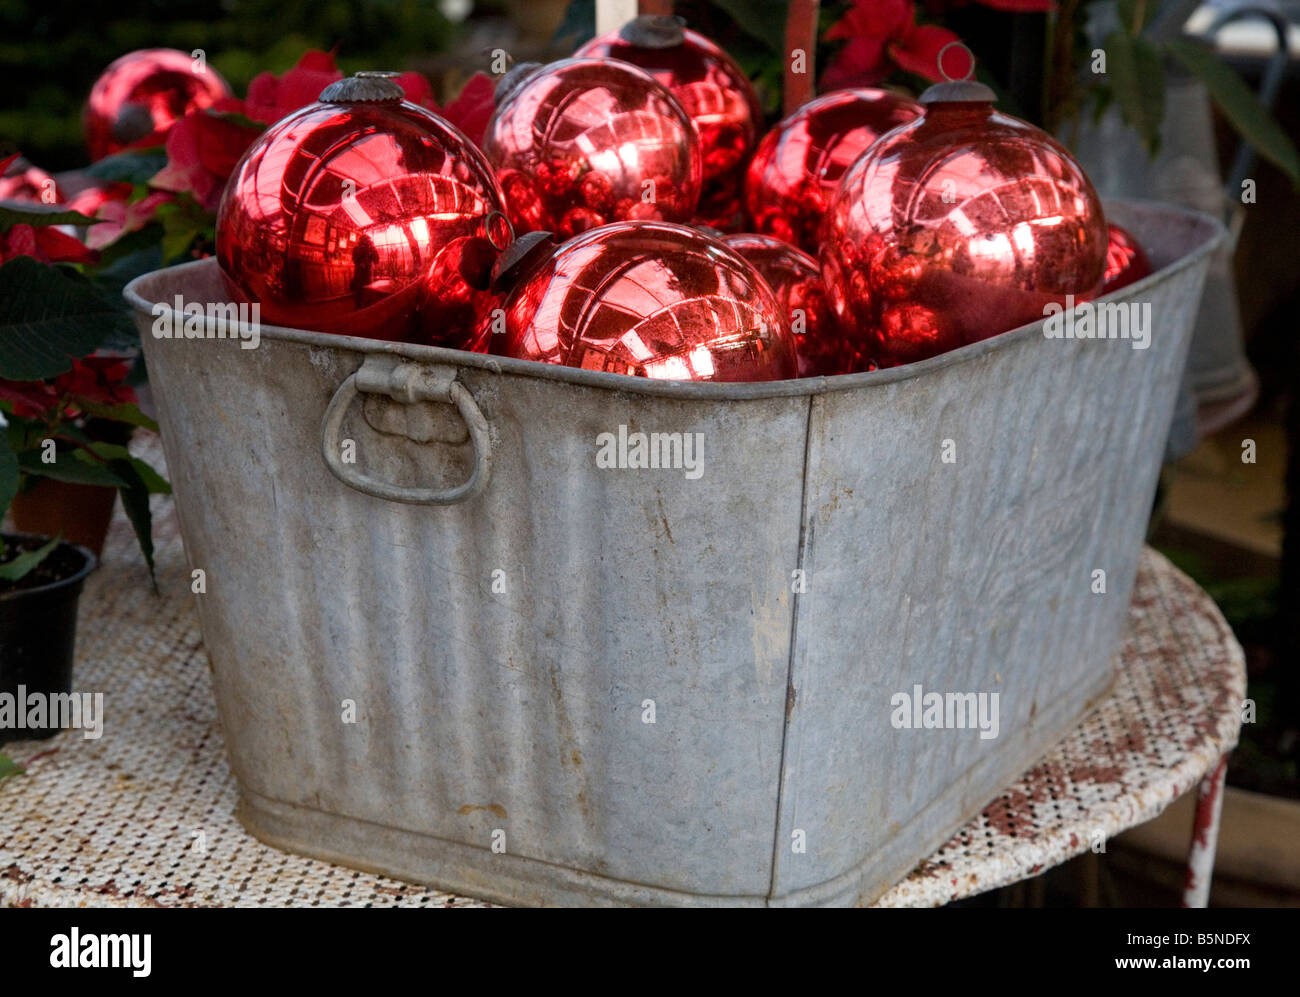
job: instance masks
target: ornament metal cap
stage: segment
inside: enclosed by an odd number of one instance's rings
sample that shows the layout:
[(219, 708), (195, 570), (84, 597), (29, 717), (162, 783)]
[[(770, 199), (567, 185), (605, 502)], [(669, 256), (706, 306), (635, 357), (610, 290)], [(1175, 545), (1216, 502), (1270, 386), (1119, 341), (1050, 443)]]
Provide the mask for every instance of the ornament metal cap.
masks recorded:
[(932, 85), (922, 93), (918, 99), (921, 104), (926, 105), (941, 103), (995, 103), (997, 99), (995, 92), (985, 84), (972, 80), (951, 80)]
[(150, 135), (155, 129), (152, 115), (149, 107), (145, 104), (133, 102), (124, 103), (112, 125), (111, 134), (116, 142), (126, 145)]
[(396, 81), (399, 73), (388, 71), (363, 71), (333, 83), (326, 87), (321, 93), (318, 100), (325, 103), (385, 103), (400, 102), (405, 99), (405, 92)]
[(543, 64), (539, 62), (523, 62), (513, 65), (498, 82), (494, 91), (494, 105), (500, 106), (530, 77), (543, 68)]
[(620, 39), (635, 47), (650, 49), (665, 49), (683, 45), (685, 38), (685, 20), (681, 17), (673, 15), (641, 15), (625, 23), (619, 32)]
[(534, 231), (522, 235), (507, 247), (498, 258), (492, 270), (491, 281), (492, 289), (498, 291), (504, 290), (516, 280), (525, 270), (530, 268), (553, 248), (553, 233), (546, 231)]

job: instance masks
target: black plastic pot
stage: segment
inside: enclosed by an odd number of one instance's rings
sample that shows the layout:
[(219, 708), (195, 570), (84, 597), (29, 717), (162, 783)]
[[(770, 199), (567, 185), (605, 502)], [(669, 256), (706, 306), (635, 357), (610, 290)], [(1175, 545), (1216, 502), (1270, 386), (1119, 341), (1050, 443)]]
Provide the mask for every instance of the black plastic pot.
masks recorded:
[[(96, 558), (87, 548), (65, 543), (51, 552), (50, 559), (61, 566), (64, 577), (38, 587), (0, 593), (0, 695), (8, 694), (18, 699), (19, 686), (23, 686), (25, 695), (42, 694), (48, 696), (71, 691), (78, 600), (86, 578), (96, 565)], [(0, 743), (21, 739), (46, 739), (59, 732), (57, 728), (33, 729), (0, 727)], [(26, 534), (3, 534), (7, 539), (26, 539)]]

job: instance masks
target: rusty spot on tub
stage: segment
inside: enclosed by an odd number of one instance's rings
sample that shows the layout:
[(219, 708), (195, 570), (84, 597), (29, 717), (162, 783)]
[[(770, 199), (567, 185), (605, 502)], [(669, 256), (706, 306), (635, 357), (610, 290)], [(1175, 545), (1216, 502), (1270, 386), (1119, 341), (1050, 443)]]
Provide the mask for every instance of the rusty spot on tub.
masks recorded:
[(787, 695), (785, 709), (785, 718), (787, 723), (789, 723), (795, 704), (796, 698), (796, 689), (792, 684), (788, 684), (787, 689)]
[(575, 767), (582, 767), (583, 761), (580, 751), (574, 749), (571, 753), (571, 760)]
[(669, 525), (663, 505), (662, 496), (658, 496), (658, 501), (660, 520), (662, 524), (666, 537), (670, 543), (675, 543)]
[(946, 861), (935, 862), (930, 859), (925, 859), (916, 866), (913, 871), (912, 876), (927, 878), (933, 878), (950, 869), (950, 863)]
[(501, 819), (506, 819), (508, 816), (506, 809), (499, 804), (475, 805), (466, 804), (460, 807), (457, 812), (460, 816), (466, 816), (477, 811), (487, 811)]

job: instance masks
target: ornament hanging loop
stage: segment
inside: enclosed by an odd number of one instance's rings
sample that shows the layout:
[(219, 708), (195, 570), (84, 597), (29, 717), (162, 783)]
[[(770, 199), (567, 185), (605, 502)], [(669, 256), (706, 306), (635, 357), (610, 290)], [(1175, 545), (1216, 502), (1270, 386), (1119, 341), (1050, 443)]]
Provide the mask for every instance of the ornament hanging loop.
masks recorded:
[(486, 237), (491, 246), (499, 252), (505, 251), (515, 240), (515, 234), (510, 220), (502, 211), (494, 209), (485, 216), (485, 225)]
[[(936, 59), (937, 68), (947, 82), (962, 82), (972, 80), (974, 77), (976, 62), (973, 52), (961, 40), (955, 40), (947, 43), (940, 50)], [(948, 74), (944, 66), (944, 54), (953, 47), (957, 47), (966, 54), (968, 61), (968, 68), (966, 73), (960, 77), (954, 77)]]
[[(992, 104), (997, 102), (997, 95), (990, 87), (974, 79), (975, 57), (969, 48), (959, 40), (948, 43), (940, 49), (937, 59), (938, 68), (945, 77), (947, 82), (933, 84), (918, 97), (920, 103), (924, 105), (957, 103), (966, 104)], [(966, 52), (969, 62), (968, 74), (960, 79), (955, 79), (947, 74), (943, 67), (944, 53), (955, 46)]]

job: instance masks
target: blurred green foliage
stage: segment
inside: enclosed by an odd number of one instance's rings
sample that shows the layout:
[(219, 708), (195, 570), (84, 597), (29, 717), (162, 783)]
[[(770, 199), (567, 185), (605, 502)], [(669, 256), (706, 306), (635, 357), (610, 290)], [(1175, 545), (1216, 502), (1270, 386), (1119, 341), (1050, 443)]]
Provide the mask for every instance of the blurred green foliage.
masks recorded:
[(86, 163), (80, 120), (82, 105), (95, 79), (114, 58), (139, 48), (170, 47), (188, 52), (203, 48), (208, 60), (242, 97), (251, 78), (264, 69), (279, 73), (291, 67), (307, 48), (334, 50), (344, 72), (368, 68), (406, 69), (449, 46), (455, 30), (431, 0), (118, 0), (109, 6), (57, 0), (0, 0), (0, 157), (17, 150), (48, 171), (71, 169)]
[(1239, 746), (1231, 757), (1227, 781), (1233, 786), (1300, 799), (1300, 767), (1294, 747), (1287, 744), (1295, 727), (1295, 718), (1285, 710), (1281, 670), (1295, 666), (1293, 661), (1282, 661), (1274, 655), (1279, 617), (1279, 580), (1276, 575), (1254, 576), (1225, 576), (1208, 558), (1194, 550), (1177, 545), (1157, 545), (1173, 564), (1194, 580), (1215, 601), (1246, 653), (1248, 668), (1248, 696), (1256, 704), (1255, 722), (1242, 725)]

